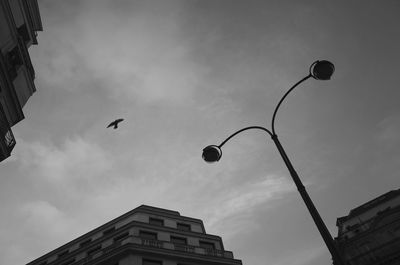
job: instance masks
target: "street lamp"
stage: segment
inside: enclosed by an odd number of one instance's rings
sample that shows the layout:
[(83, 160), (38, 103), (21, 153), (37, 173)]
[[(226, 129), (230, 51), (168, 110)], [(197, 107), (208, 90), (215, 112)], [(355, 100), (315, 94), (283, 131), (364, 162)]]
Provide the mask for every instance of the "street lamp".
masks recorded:
[(319, 214), (307, 192), (292, 164), (281, 144), (275, 131), (275, 120), (278, 109), (284, 100), (291, 91), (300, 84), (311, 77), (317, 80), (329, 80), (335, 70), (334, 66), (331, 62), (324, 60), (319, 61), (315, 61), (310, 67), (308, 75), (299, 81), (290, 88), (279, 101), (273, 113), (271, 125), (271, 130), (261, 126), (252, 126), (241, 129), (232, 134), (219, 145), (210, 145), (204, 148), (203, 151), (202, 156), (205, 161), (210, 163), (219, 161), (222, 156), (222, 151), (221, 147), (234, 136), (244, 131), (251, 129), (259, 129), (264, 131), (270, 135), (276, 146), (284, 162), (287, 167), (294, 182), (315, 223), (326, 245), (332, 256), (333, 261), (335, 265), (345, 265), (345, 263), (339, 252), (335, 243), (330, 233)]

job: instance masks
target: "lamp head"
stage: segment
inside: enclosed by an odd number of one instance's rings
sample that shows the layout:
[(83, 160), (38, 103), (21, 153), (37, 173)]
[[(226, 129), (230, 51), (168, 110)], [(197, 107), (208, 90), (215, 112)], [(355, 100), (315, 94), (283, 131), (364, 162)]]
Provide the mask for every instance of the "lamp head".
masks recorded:
[(330, 80), (331, 77), (334, 72), (335, 68), (333, 64), (331, 62), (324, 60), (320, 60), (322, 61), (317, 61), (313, 63), (310, 67), (310, 75), (314, 78), (318, 80)]
[(219, 161), (222, 155), (222, 151), (219, 146), (213, 145), (209, 145), (203, 149), (202, 157), (206, 162), (211, 163)]

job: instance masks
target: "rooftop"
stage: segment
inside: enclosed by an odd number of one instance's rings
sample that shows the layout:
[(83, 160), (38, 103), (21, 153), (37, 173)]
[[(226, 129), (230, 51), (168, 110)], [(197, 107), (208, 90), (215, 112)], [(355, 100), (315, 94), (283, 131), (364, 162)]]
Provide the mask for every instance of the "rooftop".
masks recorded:
[(342, 222), (352, 218), (366, 212), (367, 211), (383, 203), (391, 200), (396, 197), (400, 196), (400, 189), (396, 189), (398, 190), (393, 190), (386, 193), (378, 197), (351, 210), (347, 216), (340, 217), (338, 218), (338, 222)]

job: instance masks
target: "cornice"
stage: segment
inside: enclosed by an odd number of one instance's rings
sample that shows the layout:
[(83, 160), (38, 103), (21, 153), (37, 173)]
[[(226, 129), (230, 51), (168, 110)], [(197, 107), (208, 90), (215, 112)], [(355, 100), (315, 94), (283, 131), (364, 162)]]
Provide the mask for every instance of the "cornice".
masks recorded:
[(179, 252), (175, 250), (171, 250), (163, 248), (159, 248), (151, 247), (143, 245), (131, 243), (127, 243), (113, 248), (102, 255), (89, 261), (85, 260), (77, 261), (70, 265), (82, 265), (80, 264), (94, 265), (109, 264), (110, 260), (116, 257), (120, 257), (125, 256), (128, 254), (137, 254), (145, 256), (147, 255), (153, 258), (158, 258), (162, 259), (169, 258), (177, 260), (188, 261), (194, 261), (199, 262), (202, 264), (210, 264), (220, 265), (224, 264), (229, 265), (240, 265), (243, 263), (239, 260), (208, 255), (204, 255), (195, 253), (183, 252)]
[[(192, 231), (186, 231), (164, 226), (158, 226), (152, 225), (148, 223), (136, 221), (132, 221), (120, 227), (108, 235), (104, 235), (91, 242), (87, 245), (83, 247), (80, 247), (69, 254), (68, 253), (68, 257), (72, 256), (84, 251), (88, 250), (94, 246), (99, 244), (112, 238), (130, 229), (135, 227), (157, 231), (163, 232), (167, 232), (175, 234), (183, 235), (189, 237), (193, 237), (201, 239), (210, 240), (217, 240), (221, 245), (223, 251), (225, 251), (222, 240), (220, 236), (203, 233), (196, 232)], [(79, 243), (83, 242), (94, 235), (98, 233), (106, 230), (114, 225), (120, 221), (123, 220), (133, 214), (138, 213), (145, 213), (156, 214), (158, 213), (145, 211), (141, 206), (138, 207), (121, 216), (116, 218), (109, 222), (84, 234), (73, 240), (59, 247), (36, 259), (26, 265), (40, 264), (39, 262), (47, 259), (54, 255), (74, 246)], [(181, 220), (179, 215), (174, 215), (173, 219)], [(200, 220), (198, 219), (189, 218), (195, 220)]]

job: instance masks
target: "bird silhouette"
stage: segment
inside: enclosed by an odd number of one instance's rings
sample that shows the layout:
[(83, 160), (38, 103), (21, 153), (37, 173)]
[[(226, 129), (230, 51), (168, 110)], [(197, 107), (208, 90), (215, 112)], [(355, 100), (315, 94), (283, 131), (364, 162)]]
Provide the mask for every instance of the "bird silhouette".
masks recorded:
[(107, 127), (108, 128), (113, 126), (113, 129), (117, 129), (118, 127), (118, 123), (122, 122), (124, 119), (120, 118), (121, 119), (117, 119), (109, 124)]

